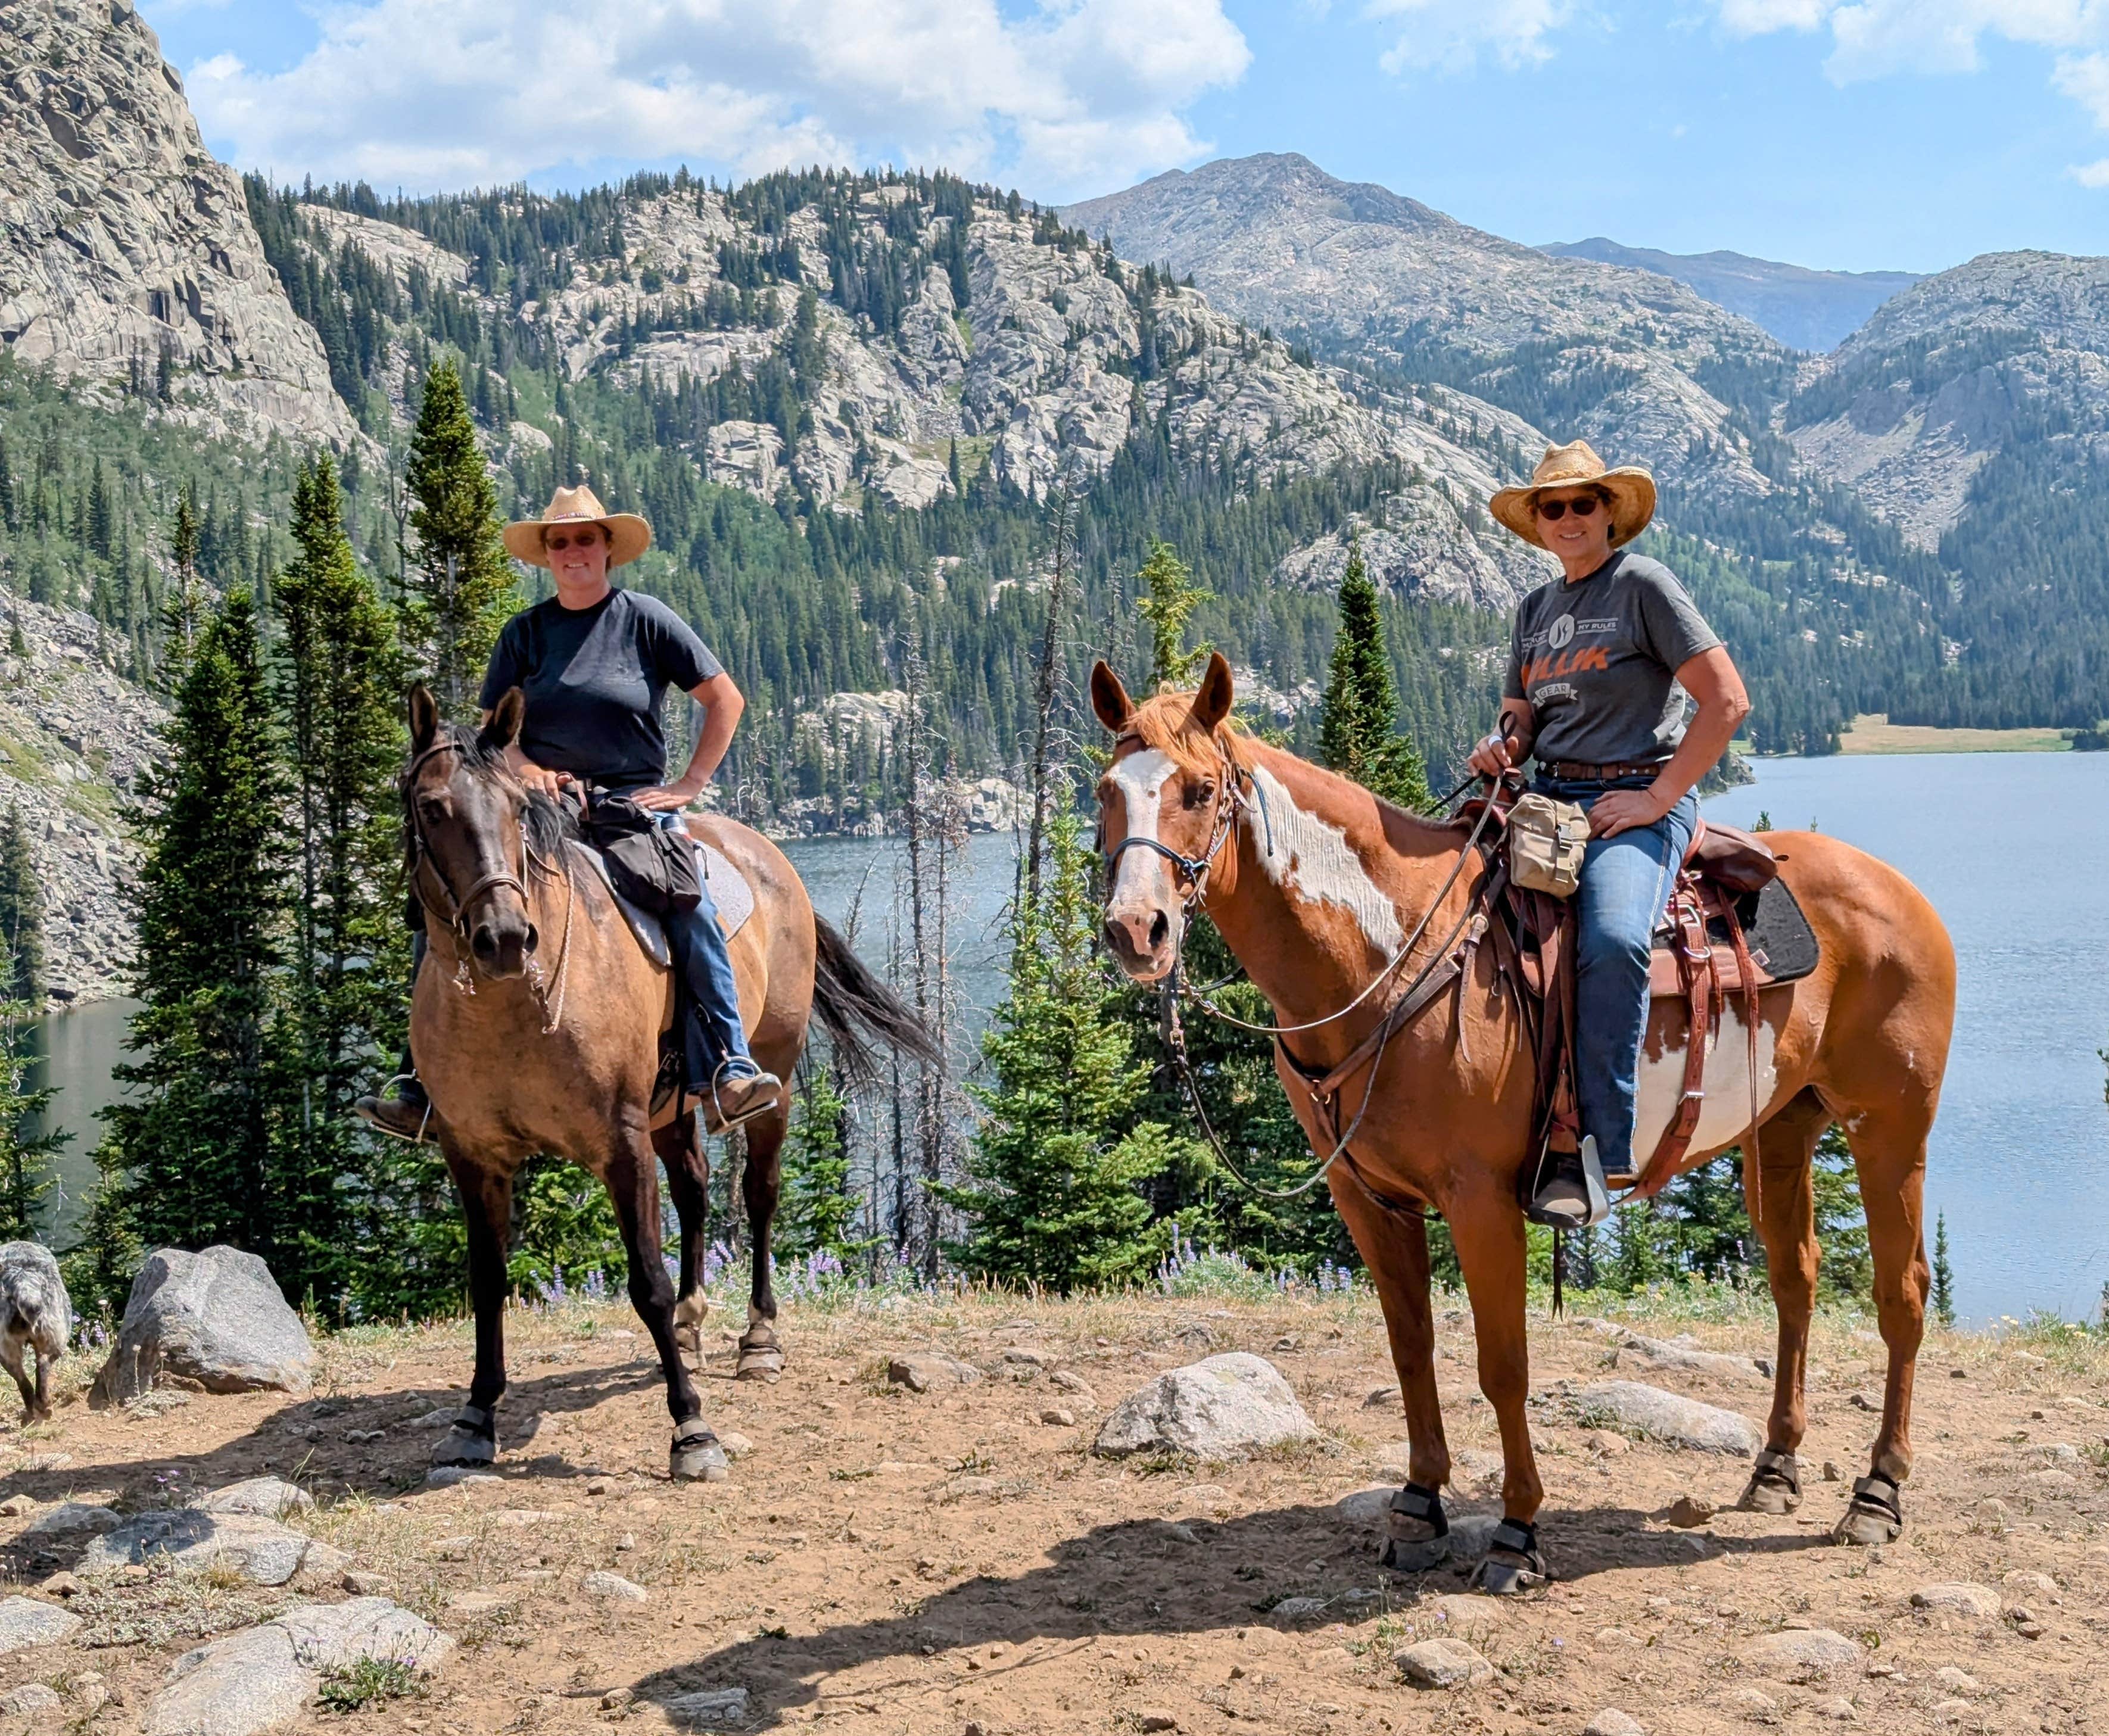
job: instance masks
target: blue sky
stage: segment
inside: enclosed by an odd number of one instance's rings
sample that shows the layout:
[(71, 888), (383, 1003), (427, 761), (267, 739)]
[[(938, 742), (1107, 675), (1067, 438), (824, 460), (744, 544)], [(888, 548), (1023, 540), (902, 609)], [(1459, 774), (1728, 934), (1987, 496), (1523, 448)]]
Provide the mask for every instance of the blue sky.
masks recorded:
[(2109, 0), (569, 0), (560, 11), (524, 0), (142, 0), (141, 9), (186, 78), (209, 145), (241, 167), (427, 190), (511, 181), (571, 187), (676, 161), (723, 178), (791, 161), (942, 163), (1050, 201), (1082, 197), (1217, 156), (1296, 149), (1342, 178), (1376, 181), (1494, 232), (1533, 242), (1595, 235), (1687, 253), (1720, 247), (1833, 268), (1935, 270), (1989, 250), (2109, 253)]

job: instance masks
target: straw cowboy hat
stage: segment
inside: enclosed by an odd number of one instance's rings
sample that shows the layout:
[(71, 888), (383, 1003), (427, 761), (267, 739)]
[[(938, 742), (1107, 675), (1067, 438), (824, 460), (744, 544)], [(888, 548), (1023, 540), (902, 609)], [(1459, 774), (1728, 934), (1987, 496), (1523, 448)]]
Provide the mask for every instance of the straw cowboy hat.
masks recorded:
[(550, 561), (543, 541), (545, 528), (594, 522), (601, 526), (611, 545), (607, 566), (612, 569), (634, 560), (649, 547), (652, 533), (648, 521), (635, 513), (607, 513), (590, 489), (582, 485), (575, 488), (558, 487), (541, 516), (509, 524), (504, 531), (504, 545), (515, 557), (527, 564), (548, 568)]
[(1635, 467), (1608, 467), (1585, 440), (1578, 440), (1568, 444), (1548, 446), (1528, 486), (1506, 488), (1493, 496), (1489, 510), (1497, 520), (1528, 542), (1545, 548), (1537, 515), (1538, 496), (1546, 489), (1593, 485), (1609, 498), (1612, 547), (1621, 546), (1637, 536), (1651, 521), (1656, 506), (1656, 485), (1648, 471)]

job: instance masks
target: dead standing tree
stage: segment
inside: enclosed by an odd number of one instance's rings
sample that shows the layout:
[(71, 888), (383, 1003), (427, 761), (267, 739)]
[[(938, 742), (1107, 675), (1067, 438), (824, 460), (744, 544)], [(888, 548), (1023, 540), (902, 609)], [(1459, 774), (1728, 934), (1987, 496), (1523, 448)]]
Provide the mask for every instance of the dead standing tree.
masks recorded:
[(1044, 832), (1049, 810), (1054, 731), (1054, 705), (1060, 671), (1060, 635), (1076, 554), (1082, 498), (1076, 460), (1073, 455), (1061, 460), (1050, 492), (1049, 576), (1045, 615), (1035, 688), (1036, 727), (1033, 756), (1028, 778), (1031, 807), (1026, 862), (1026, 896), (1036, 908), (1040, 896)]

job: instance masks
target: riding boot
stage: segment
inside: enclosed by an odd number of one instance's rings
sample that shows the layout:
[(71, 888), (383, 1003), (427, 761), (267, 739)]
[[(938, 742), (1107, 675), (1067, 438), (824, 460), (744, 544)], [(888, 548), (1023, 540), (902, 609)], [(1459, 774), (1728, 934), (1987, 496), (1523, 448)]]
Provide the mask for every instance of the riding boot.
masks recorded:
[[(423, 1143), (430, 1130), (431, 1101), (417, 1075), (414, 1060), (407, 1043), (401, 1052), (396, 1074), (382, 1085), (382, 1091), (362, 1095), (353, 1103), (354, 1112), (379, 1131), (413, 1143)], [(427, 944), (421, 911), (412, 900), (413, 954), (411, 980), (413, 985), (426, 954)], [(393, 1098), (383, 1094), (391, 1083), (396, 1088)]]

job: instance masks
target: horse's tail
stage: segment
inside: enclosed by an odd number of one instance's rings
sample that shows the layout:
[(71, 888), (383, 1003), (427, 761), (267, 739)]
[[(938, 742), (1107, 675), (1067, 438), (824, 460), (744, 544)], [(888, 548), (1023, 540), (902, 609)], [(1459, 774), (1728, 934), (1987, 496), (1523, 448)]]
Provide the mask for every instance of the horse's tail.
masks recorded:
[(937, 1066), (944, 1059), (937, 1040), (905, 1004), (858, 958), (839, 931), (815, 914), (816, 949), (813, 1010), (829, 1039), (838, 1072), (847, 1080), (875, 1077), (878, 1057), (869, 1038), (909, 1058)]

